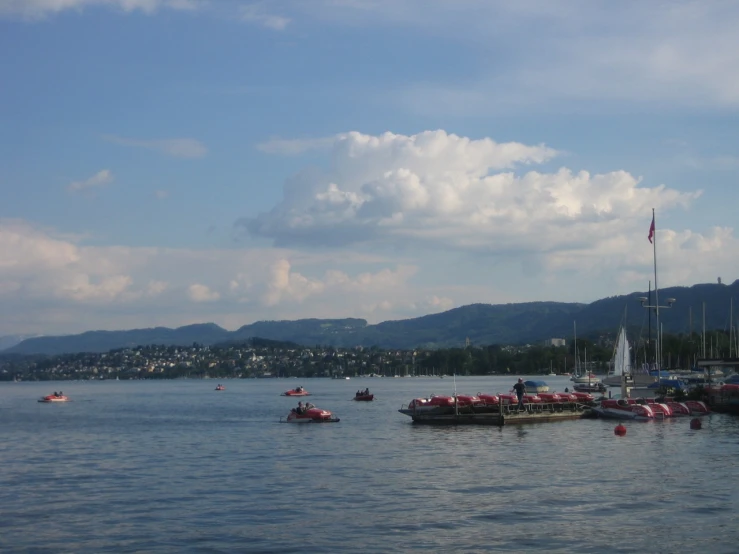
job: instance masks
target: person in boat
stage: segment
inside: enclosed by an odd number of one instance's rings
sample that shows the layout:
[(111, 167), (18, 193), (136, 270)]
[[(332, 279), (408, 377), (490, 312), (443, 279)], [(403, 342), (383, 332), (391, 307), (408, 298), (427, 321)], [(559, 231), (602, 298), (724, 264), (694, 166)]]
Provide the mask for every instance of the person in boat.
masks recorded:
[(522, 378), (519, 378), (517, 383), (513, 387), (518, 400), (517, 411), (524, 410), (526, 409), (523, 400), (524, 395), (526, 392), (526, 387), (524, 383)]
[(569, 390), (567, 386), (564, 390), (565, 393), (569, 393)]
[(56, 390), (55, 392), (54, 390), (53, 395), (54, 397), (58, 397), (59, 395)]
[(368, 388), (366, 388), (363, 394), (366, 396), (369, 396), (370, 393)]
[(300, 401), (296, 410), (297, 413), (300, 414), (304, 413), (304, 409), (302, 401)]

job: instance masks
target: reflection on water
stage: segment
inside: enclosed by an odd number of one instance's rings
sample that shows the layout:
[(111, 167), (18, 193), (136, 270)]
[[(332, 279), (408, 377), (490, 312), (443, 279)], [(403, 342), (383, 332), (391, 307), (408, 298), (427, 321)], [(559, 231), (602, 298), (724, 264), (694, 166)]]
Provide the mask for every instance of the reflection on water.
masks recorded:
[[(62, 552), (358, 552), (419, 551), (680, 552), (689, 544), (706, 544), (710, 552), (736, 552), (738, 419), (715, 414), (705, 419), (702, 431), (691, 431), (688, 418), (662, 422), (628, 423), (625, 438), (613, 435), (614, 421), (588, 420), (505, 427), (430, 427), (414, 425), (396, 410), (415, 396), (450, 393), (451, 380), (409, 379), (310, 380), (311, 402), (340, 416), (341, 423), (303, 426), (277, 423), (298, 401), (278, 394), (298, 384), (293, 380), (229, 380), (226, 391), (215, 392), (210, 381), (64, 383), (61, 387), (74, 402), (52, 405), (36, 403), (38, 397), (60, 387), (58, 383), (8, 383), (0, 385), (0, 551), (32, 551), (49, 547)], [(457, 378), (458, 391), (506, 392), (514, 380), (494, 378)], [(360, 386), (378, 395), (373, 403), (353, 402), (352, 397)], [(559, 391), (569, 384), (564, 378), (546, 378)]]

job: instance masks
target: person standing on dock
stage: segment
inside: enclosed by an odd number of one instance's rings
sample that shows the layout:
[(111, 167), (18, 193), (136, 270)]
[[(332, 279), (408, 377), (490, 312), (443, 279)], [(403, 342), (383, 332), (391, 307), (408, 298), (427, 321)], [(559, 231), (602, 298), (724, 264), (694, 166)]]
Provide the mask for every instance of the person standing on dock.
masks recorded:
[(526, 387), (524, 383), (522, 378), (519, 378), (517, 383), (513, 387), (518, 399), (517, 412), (520, 412), (521, 409), (526, 410), (523, 400), (524, 395), (526, 392)]

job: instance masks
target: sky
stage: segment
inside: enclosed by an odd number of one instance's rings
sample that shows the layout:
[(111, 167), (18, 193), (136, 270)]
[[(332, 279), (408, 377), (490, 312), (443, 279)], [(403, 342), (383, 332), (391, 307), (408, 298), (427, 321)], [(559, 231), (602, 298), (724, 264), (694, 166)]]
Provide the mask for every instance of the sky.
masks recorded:
[[(654, 288), (654, 254), (656, 249), (659, 287), (734, 281), (739, 275), (735, 189), (739, 172), (739, 3), (730, 0), (664, 2), (583, 0), (0, 0), (0, 334), (59, 334), (213, 322), (231, 330), (256, 321), (356, 317), (372, 323), (421, 316), (469, 304), (544, 301), (582, 302)], [(655, 210), (656, 248), (646, 238)]]

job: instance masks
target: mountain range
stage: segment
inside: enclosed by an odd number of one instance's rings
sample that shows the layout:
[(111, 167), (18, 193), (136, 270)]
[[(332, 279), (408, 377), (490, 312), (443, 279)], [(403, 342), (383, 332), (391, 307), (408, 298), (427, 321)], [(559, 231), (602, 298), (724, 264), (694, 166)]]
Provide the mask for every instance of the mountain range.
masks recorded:
[[(630, 294), (605, 298), (589, 303), (534, 302), (491, 305), (487, 304), (473, 304), (422, 317), (371, 324), (362, 319), (304, 319), (292, 321), (259, 321), (230, 332), (213, 323), (196, 324), (173, 329), (163, 327), (118, 331), (93, 331), (67, 336), (45, 336), (28, 338), (4, 350), (1, 354), (55, 354), (85, 352), (106, 352), (113, 349), (153, 344), (190, 346), (194, 343), (205, 345), (244, 340), (255, 337), (291, 342), (308, 346), (324, 345), (341, 347), (376, 346), (387, 349), (438, 348), (465, 346), (467, 339), (474, 345), (533, 343), (551, 338), (572, 338), (575, 332), (581, 337), (595, 338), (600, 335), (615, 335), (621, 323), (645, 337), (649, 331), (649, 310), (643, 308), (640, 298), (649, 296), (647, 292), (635, 292)], [(727, 330), (731, 326), (733, 298), (739, 294), (739, 279), (730, 285), (720, 283), (668, 288), (659, 291), (660, 317), (664, 333), (676, 334), (702, 331), (704, 309), (706, 330)], [(651, 333), (656, 333), (656, 323), (653, 315)], [(655, 305), (653, 292), (646, 305)]]

